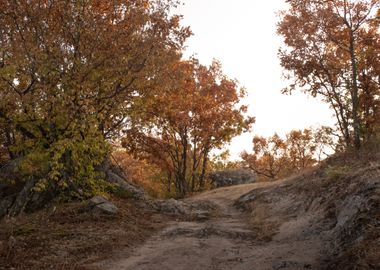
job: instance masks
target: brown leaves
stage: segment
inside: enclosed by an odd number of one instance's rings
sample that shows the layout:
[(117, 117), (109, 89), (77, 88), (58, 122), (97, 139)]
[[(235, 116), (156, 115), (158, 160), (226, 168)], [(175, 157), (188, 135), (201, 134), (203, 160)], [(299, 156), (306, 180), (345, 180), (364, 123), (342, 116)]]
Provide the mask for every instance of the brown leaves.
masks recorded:
[(13, 122), (37, 117), (42, 120), (52, 119), (59, 113), (66, 112), (68, 124), (79, 118), (94, 118), (102, 132), (108, 135), (117, 133), (123, 122), (137, 106), (136, 97), (144, 95), (153, 81), (146, 78), (154, 78), (165, 66), (178, 57), (178, 49), (182, 48), (183, 41), (191, 33), (179, 25), (179, 16), (169, 16), (170, 1), (160, 1), (154, 4), (146, 0), (99, 1), (95, 0), (78, 2), (60, 1), (47, 2), (21, 0), (17, 5), (11, 1), (3, 1), (4, 8), (0, 11), (0, 60), (1, 64), (0, 77), (1, 96), (8, 99), (2, 99), (1, 108), (17, 105), (17, 110), (7, 113)]

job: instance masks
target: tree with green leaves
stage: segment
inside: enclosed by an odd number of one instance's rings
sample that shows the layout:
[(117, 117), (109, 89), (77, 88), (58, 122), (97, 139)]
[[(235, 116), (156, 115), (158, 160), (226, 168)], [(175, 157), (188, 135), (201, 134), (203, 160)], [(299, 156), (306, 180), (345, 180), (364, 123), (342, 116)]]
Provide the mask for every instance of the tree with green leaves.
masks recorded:
[(130, 118), (138, 109), (146, 96), (150, 95), (155, 91), (157, 82), (155, 78), (167, 68), (168, 64), (179, 59), (184, 41), (191, 34), (189, 29), (180, 26), (180, 16), (171, 15), (170, 9), (176, 5), (176, 1), (166, 0), (119, 0), (113, 1), (91, 0), (80, 1), (60, 0), (49, 1), (31, 0), (0, 0), (0, 113), (1, 143), (11, 159), (17, 158), (21, 159), (20, 168), (27, 179), (31, 177), (40, 179), (35, 185), (37, 190), (42, 190), (51, 185), (60, 190), (70, 192), (70, 196), (86, 197), (101, 191), (103, 176), (94, 169), (105, 159), (110, 148), (107, 142), (119, 138), (121, 129), (130, 123)]

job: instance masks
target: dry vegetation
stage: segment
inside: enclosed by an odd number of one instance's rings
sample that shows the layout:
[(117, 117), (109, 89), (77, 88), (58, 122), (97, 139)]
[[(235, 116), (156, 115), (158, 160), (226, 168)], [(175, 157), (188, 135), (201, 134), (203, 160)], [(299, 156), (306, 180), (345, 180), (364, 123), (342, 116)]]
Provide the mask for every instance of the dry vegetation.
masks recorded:
[(36, 270), (45, 269), (78, 269), (84, 269), (79, 266), (101, 259), (105, 259), (115, 254), (118, 250), (131, 248), (142, 243), (145, 239), (164, 226), (170, 217), (156, 213), (130, 199), (113, 198), (112, 200), (119, 208), (119, 214), (114, 217), (86, 212), (83, 204), (76, 204), (63, 205), (56, 209), (50, 208), (37, 213), (4, 220), (0, 223), (0, 269)]

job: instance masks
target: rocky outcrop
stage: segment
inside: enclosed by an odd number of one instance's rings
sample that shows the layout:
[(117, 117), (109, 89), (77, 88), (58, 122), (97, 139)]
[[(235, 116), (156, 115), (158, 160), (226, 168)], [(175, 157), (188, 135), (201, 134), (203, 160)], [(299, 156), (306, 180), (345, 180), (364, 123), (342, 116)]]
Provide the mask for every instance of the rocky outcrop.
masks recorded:
[[(0, 169), (0, 219), (6, 216), (15, 216), (23, 212), (33, 212), (43, 208), (54, 200), (59, 193), (59, 189), (53, 185), (49, 185), (45, 191), (39, 192), (34, 192), (33, 189), (38, 180), (35, 178), (24, 179), (23, 176), (18, 173), (18, 166), (22, 159), (15, 159), (3, 165)], [(125, 177), (123, 177), (123, 172), (111, 164), (108, 160), (105, 164), (96, 169), (103, 172), (105, 176), (105, 180), (115, 185), (124, 193), (131, 197), (138, 199), (145, 200), (146, 196), (144, 191), (140, 188), (135, 186), (127, 181)], [(109, 206), (107, 204), (103, 204), (100, 208)], [(71, 188), (76, 189), (76, 187)]]
[(32, 212), (42, 208), (55, 197), (56, 193), (53, 187), (48, 187), (44, 192), (34, 192), (33, 189), (38, 180), (32, 176), (25, 180), (19, 172), (18, 167), (22, 159), (18, 158), (5, 163), (0, 169), (0, 219), (7, 215), (11, 216), (15, 216), (23, 212)]
[(16, 216), (19, 214), (24, 212), (29, 213), (43, 208), (53, 200), (57, 194), (56, 190), (52, 186), (48, 187), (45, 191), (41, 192), (34, 192), (33, 189), (37, 181), (35, 179), (31, 179), (25, 183), (20, 191), (14, 191), (7, 193), (0, 198), (0, 219), (7, 215), (10, 216)]
[(114, 184), (125, 192), (129, 193), (132, 197), (139, 199), (144, 199), (146, 196), (145, 191), (140, 188), (135, 186), (128, 182), (122, 177), (118, 174), (112, 171), (113, 170), (108, 170), (106, 173), (106, 181), (107, 181)]
[(142, 200), (148, 199), (148, 197), (144, 190), (140, 187), (135, 185), (129, 181), (127, 176), (121, 167), (111, 161), (111, 158), (107, 158), (107, 159), (95, 169), (104, 173), (105, 175), (105, 180), (110, 183), (114, 184), (124, 192), (137, 199)]
[(170, 200), (159, 200), (155, 202), (156, 204), (156, 208), (159, 212), (168, 214), (179, 215), (187, 215), (185, 214), (189, 213), (189, 205), (181, 201), (173, 199), (168, 199)]
[(154, 205), (154, 209), (159, 212), (162, 213), (189, 219), (190, 220), (204, 221), (209, 219), (214, 211), (215, 213), (216, 209), (218, 209), (217, 205), (209, 201), (185, 201), (173, 199), (167, 200), (161, 200), (151, 201)]
[(209, 174), (214, 187), (216, 188), (228, 186), (238, 185), (243, 184), (254, 183), (256, 180), (256, 174), (252, 171), (248, 169), (237, 169), (233, 170), (219, 171)]

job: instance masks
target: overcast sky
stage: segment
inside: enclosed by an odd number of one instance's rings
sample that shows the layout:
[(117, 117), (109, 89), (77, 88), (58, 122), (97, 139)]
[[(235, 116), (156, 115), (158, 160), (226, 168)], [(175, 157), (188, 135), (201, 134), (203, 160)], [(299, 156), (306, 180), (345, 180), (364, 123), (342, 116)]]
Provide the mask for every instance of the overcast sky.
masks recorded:
[(230, 78), (237, 79), (241, 85), (247, 88), (249, 94), (246, 102), (249, 106), (249, 113), (257, 118), (251, 134), (247, 134), (235, 139), (229, 148), (232, 158), (239, 158), (239, 153), (245, 150), (249, 150), (252, 146), (251, 142), (254, 135), (270, 136), (275, 132), (282, 135), (293, 129), (302, 129), (310, 126), (329, 125), (333, 124), (332, 114), (327, 105), (301, 93), (290, 96), (281, 95), (281, 91), (289, 82), (282, 80), (282, 72), (277, 55), (278, 50), (281, 45), (281, 38), (276, 35), (277, 12), (286, 7), (285, 0), (267, 0), (263, 1), (253, 0), (181, 0), (185, 5), (178, 7), (178, 12), (184, 16), (183, 24), (190, 26), (194, 34), (187, 43), (186, 56), (195, 55), (203, 65), (209, 65), (213, 58), (220, 60), (224, 71)]

